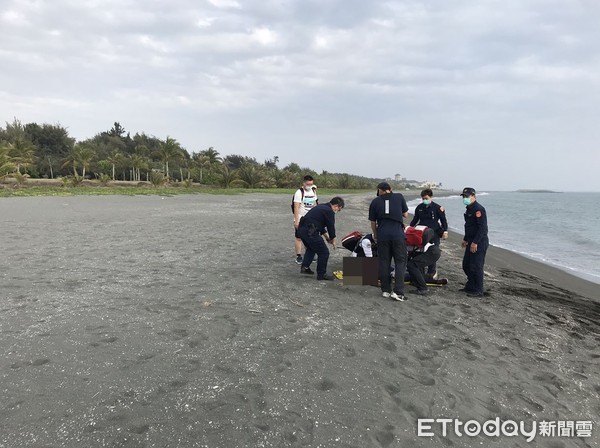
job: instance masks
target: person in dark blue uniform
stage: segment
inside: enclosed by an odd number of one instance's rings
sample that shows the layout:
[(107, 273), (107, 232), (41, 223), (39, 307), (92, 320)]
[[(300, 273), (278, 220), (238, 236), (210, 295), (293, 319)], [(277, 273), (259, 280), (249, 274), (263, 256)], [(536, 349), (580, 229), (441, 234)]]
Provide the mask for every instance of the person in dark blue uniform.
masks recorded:
[(329, 251), (322, 236), (335, 248), (336, 241), (335, 220), (335, 214), (344, 208), (344, 200), (340, 197), (333, 197), (329, 203), (318, 205), (314, 207), (304, 216), (300, 220), (298, 230), (298, 234), (306, 248), (301, 267), (301, 274), (314, 274), (310, 267), (316, 253), (318, 257), (317, 264), (317, 280), (333, 280), (333, 277), (326, 274), (327, 263), (329, 256)]
[[(391, 298), (400, 301), (404, 301), (404, 272), (406, 271), (407, 253), (404, 230), (403, 218), (408, 216), (408, 209), (405, 199), (402, 194), (392, 192), (390, 185), (386, 182), (382, 182), (377, 187), (377, 196), (371, 203), (369, 209), (369, 221), (371, 221), (372, 234), (378, 248), (379, 268), (379, 275), (383, 297)], [(396, 271), (393, 291), (391, 281), (391, 261), (393, 257)]]
[(441, 255), (440, 247), (432, 243), (435, 237), (433, 229), (429, 228), (423, 232), (423, 245), (418, 247), (408, 247), (409, 253), (409, 257), (407, 267), (410, 283), (417, 287), (416, 294), (424, 296), (429, 294), (424, 273), (424, 269), (437, 261)]
[(484, 288), (483, 284), (484, 276), (484, 265), (486, 253), (489, 245), (488, 234), (487, 216), (485, 208), (477, 202), (475, 189), (470, 187), (465, 187), (461, 195), (466, 206), (466, 210), (464, 215), (465, 221), (465, 235), (461, 244), (465, 249), (462, 266), (464, 271), (467, 276), (467, 282), (462, 290), (466, 292), (469, 297), (482, 297), (484, 294)]
[[(448, 225), (444, 207), (432, 201), (433, 193), (432, 189), (424, 189), (421, 193), (422, 203), (417, 206), (415, 210), (413, 220), (409, 223), (412, 227), (419, 225), (426, 226), (434, 231), (433, 243), (439, 248), (440, 244), (440, 238), (448, 239)], [(435, 262), (427, 267), (427, 274), (437, 280), (437, 267)]]

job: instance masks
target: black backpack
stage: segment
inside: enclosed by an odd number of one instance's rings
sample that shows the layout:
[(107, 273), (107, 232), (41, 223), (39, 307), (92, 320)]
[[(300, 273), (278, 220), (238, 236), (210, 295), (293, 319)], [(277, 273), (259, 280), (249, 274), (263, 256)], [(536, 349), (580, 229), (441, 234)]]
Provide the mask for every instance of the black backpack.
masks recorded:
[[(294, 212), (294, 200), (295, 192), (294, 195), (292, 197), (291, 208), (293, 214)], [(301, 199), (303, 200), (305, 193), (304, 188), (300, 188), (299, 190), (301, 191)], [(316, 191), (316, 187), (312, 187), (313, 192), (315, 192)], [(318, 204), (318, 200), (317, 198), (316, 204)]]

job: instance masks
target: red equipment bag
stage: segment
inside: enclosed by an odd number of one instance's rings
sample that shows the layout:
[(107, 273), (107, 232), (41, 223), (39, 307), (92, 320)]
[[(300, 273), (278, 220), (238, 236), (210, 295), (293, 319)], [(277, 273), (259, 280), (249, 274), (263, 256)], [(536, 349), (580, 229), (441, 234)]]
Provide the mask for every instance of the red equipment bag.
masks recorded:
[(405, 228), (405, 235), (406, 245), (416, 247), (423, 247), (423, 233), (429, 228), (426, 226), (417, 226), (413, 227), (409, 226)]

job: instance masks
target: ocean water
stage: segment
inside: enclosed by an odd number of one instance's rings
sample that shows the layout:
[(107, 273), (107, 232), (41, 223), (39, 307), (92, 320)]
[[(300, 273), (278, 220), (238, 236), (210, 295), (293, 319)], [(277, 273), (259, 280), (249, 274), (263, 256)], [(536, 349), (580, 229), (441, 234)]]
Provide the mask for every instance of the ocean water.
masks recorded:
[[(489, 238), (492, 245), (503, 248), (551, 265), (588, 280), (600, 284), (600, 193), (532, 193), (510, 192), (483, 192), (477, 194), (477, 199), (486, 209), (488, 216)], [(464, 230), (464, 214), (465, 208), (459, 195), (448, 197), (434, 197), (434, 201), (445, 207), (450, 229), (462, 234)], [(411, 213), (420, 200), (408, 203)]]

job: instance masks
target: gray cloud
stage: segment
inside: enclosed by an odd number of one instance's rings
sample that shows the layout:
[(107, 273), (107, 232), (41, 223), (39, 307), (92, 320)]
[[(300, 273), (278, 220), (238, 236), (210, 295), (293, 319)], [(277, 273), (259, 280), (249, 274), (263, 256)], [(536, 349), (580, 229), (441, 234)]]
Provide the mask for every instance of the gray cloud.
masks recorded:
[[(600, 59), (597, 55), (599, 6), (594, 2), (581, 0), (429, 1), (288, 0), (126, 1), (8, 0), (0, 15), (0, 66), (0, 109), (6, 115), (0, 119), (64, 123), (76, 138), (85, 138), (119, 120), (128, 130), (175, 136), (191, 151), (213, 146), (224, 153), (245, 153), (261, 159), (277, 154), (285, 164), (306, 157), (301, 164), (317, 168), (383, 177), (399, 172), (410, 177), (436, 179), (456, 188), (466, 183), (488, 188), (600, 188), (591, 166), (598, 166), (600, 157), (595, 149)], [(581, 180), (578, 187), (566, 179), (577, 176)]]

